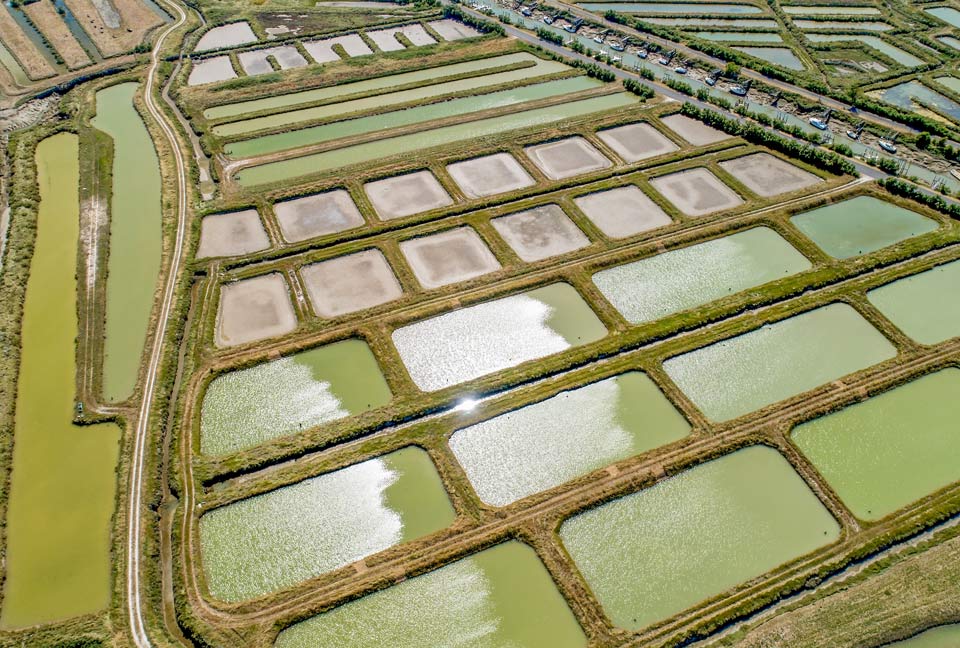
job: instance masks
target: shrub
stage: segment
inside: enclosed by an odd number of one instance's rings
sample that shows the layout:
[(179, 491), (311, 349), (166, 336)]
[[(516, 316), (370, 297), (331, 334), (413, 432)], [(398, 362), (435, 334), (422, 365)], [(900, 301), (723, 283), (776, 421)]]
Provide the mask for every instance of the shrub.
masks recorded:
[(930, 194), (907, 182), (896, 178), (886, 178), (877, 183), (894, 195), (905, 197), (925, 205), (935, 210), (948, 215), (955, 219), (960, 219), (960, 205), (946, 200), (940, 196)]

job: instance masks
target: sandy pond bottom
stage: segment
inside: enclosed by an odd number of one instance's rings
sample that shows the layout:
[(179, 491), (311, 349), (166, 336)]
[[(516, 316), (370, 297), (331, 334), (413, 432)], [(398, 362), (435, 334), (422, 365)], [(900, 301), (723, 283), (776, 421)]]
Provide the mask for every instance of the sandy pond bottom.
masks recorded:
[(198, 41), (194, 51), (200, 52), (242, 45), (257, 42), (257, 38), (251, 27), (245, 20), (215, 27), (205, 33)]
[(439, 233), (410, 239), (400, 243), (401, 250), (421, 285), (428, 289), (467, 280), (497, 270), (502, 266), (473, 228), (461, 227)]
[(722, 168), (756, 194), (764, 197), (768, 197), (799, 190), (823, 182), (817, 176), (768, 153), (756, 153), (718, 163)]
[(613, 164), (585, 139), (579, 136), (527, 147), (525, 151), (527, 155), (540, 170), (550, 179), (558, 180), (609, 167)]
[(215, 344), (221, 347), (230, 346), (251, 342), (289, 333), (296, 328), (297, 320), (290, 298), (286, 282), (281, 274), (274, 273), (238, 281), (222, 286)]
[(222, 454), (251, 447), (272, 439), (367, 411), (385, 404), (391, 399), (391, 393), (372, 352), (364, 340), (349, 339), (314, 348), (250, 367), (221, 374), (211, 381), (203, 398), (200, 429), (201, 451), (206, 454)]
[(283, 236), (289, 242), (297, 242), (324, 235), (336, 233), (358, 227), (364, 224), (364, 219), (347, 191), (340, 189), (274, 203), (274, 211)]
[(515, 541), (510, 541), (472, 555), (429, 573), (413, 578), (292, 626), (279, 634), (275, 648), (314, 648), (321, 645), (342, 648), (368, 648), (374, 646), (397, 648), (422, 648), (428, 646), (509, 646), (513, 648), (585, 648), (586, 638), (546, 569), (530, 547)]
[(281, 70), (293, 69), (306, 66), (308, 62), (294, 46), (281, 46), (265, 49), (243, 52), (238, 55), (241, 66), (248, 75), (270, 73), (275, 71), (267, 57), (274, 57)]
[(785, 319), (744, 334), (668, 359), (663, 368), (684, 393), (713, 421), (726, 421), (796, 395), (896, 356), (896, 348), (849, 305), (835, 303)]
[(231, 59), (227, 56), (219, 56), (194, 62), (188, 80), (188, 85), (192, 86), (237, 78), (237, 74), (232, 65)]
[(829, 415), (798, 426), (792, 433), (792, 439), (859, 519), (876, 520), (960, 479), (960, 436), (957, 432), (957, 422), (960, 418), (960, 369), (950, 368), (928, 375)]
[[(450, 386), (600, 339), (606, 335), (606, 329), (577, 291), (570, 284), (556, 283), (544, 287), (459, 309), (401, 327), (393, 332), (392, 339), (401, 358), (415, 383), (423, 390), (431, 391)], [(510, 336), (504, 336), (504, 331), (511, 331)]]
[(371, 249), (305, 266), (300, 272), (315, 312), (320, 316), (331, 318), (369, 308), (397, 299), (402, 295), (402, 288), (386, 258), (379, 250)]
[(370, 55), (374, 52), (358, 34), (349, 34), (332, 38), (302, 42), (304, 47), (310, 56), (318, 63), (339, 61), (340, 57), (333, 49), (333, 45), (341, 45), (349, 57)]
[(390, 220), (453, 204), (453, 200), (431, 172), (425, 170), (417, 172), (383, 179), (365, 184), (364, 188), (377, 214), (381, 219)]
[(445, 19), (427, 23), (429, 27), (445, 40), (451, 41), (480, 36), (480, 32), (456, 20)]
[(626, 186), (581, 196), (574, 199), (576, 205), (606, 236), (616, 239), (624, 238), (671, 224), (672, 220), (661, 208), (640, 189), (634, 185)]
[(736, 193), (705, 168), (695, 168), (658, 177), (651, 180), (652, 186), (683, 213), (688, 216), (702, 216), (739, 206), (744, 202)]
[(953, 261), (919, 274), (904, 278), (867, 292), (868, 299), (887, 317), (908, 336), (922, 344), (935, 344), (960, 335), (960, 261)]
[(270, 242), (256, 209), (249, 209), (236, 212), (208, 215), (201, 222), (201, 236), (196, 258), (203, 258), (244, 255), (269, 248)]
[(703, 146), (722, 141), (731, 137), (722, 131), (715, 129), (699, 121), (680, 114), (663, 117), (662, 122), (682, 138), (696, 146)]
[(524, 497), (543, 491), (620, 460), (682, 438), (689, 433), (691, 427), (648, 376), (638, 372), (629, 372), (568, 391), (455, 432), (450, 441), (450, 446), (481, 499), (491, 505), (504, 506)]
[(678, 150), (679, 147), (649, 124), (643, 123), (636, 123), (597, 132), (597, 136), (626, 162), (631, 163)]
[(269, 593), (333, 570), (393, 546), (437, 531), (452, 523), (455, 515), (436, 469), (425, 451), (410, 447), (227, 505), (204, 514), (200, 520), (200, 538), (203, 564), (211, 594), (221, 600), (238, 601)]
[(590, 242), (586, 236), (557, 204), (549, 204), (494, 219), (490, 223), (524, 262), (538, 261), (586, 247)]
[(447, 167), (447, 171), (467, 197), (475, 198), (495, 195), (535, 185), (534, 180), (513, 156), (507, 153), (500, 153), (451, 164)]
[(782, 455), (767, 447), (750, 447), (697, 466), (641, 492), (615, 500), (567, 520), (560, 529), (561, 540), (615, 626), (633, 630), (646, 627), (838, 539), (840, 527)]

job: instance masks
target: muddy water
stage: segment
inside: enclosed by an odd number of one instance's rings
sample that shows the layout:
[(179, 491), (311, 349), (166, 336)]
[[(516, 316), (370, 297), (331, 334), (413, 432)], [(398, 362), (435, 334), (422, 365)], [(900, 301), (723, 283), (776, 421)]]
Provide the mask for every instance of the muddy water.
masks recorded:
[(710, 419), (720, 421), (731, 419), (814, 388), (895, 356), (894, 346), (850, 306), (843, 304), (831, 304), (760, 328), (733, 338), (671, 358), (664, 363), (665, 371)]
[(109, 402), (123, 401), (130, 396), (136, 383), (160, 266), (161, 244), (161, 181), (157, 154), (145, 125), (133, 104), (133, 98), (138, 89), (137, 83), (122, 83), (96, 93), (97, 115), (92, 121), (93, 125), (113, 138), (114, 150), (107, 289), (106, 328), (104, 355), (103, 393)]
[(477, 553), (432, 572), (411, 579), (295, 625), (281, 632), (275, 645), (279, 648), (313, 648), (320, 646), (343, 648), (366, 648), (374, 646), (397, 648), (422, 648), (428, 646), (539, 648), (580, 648), (586, 646), (586, 639), (565, 601), (557, 590), (549, 574), (532, 549), (518, 542), (511, 541)]
[(615, 626), (633, 630), (643, 628), (838, 539), (839, 526), (782, 455), (767, 447), (750, 447), (688, 470), (651, 488), (611, 502), (571, 518), (561, 526), (560, 537), (571, 556)]
[(205, 514), (200, 521), (200, 537), (204, 568), (210, 593), (221, 600), (237, 601), (262, 595), (338, 568), (395, 545), (415, 539), (446, 527), (453, 522), (455, 514), (434, 465), (425, 451), (410, 447), (395, 452), (222, 507)]
[(493, 134), (501, 134), (507, 131), (555, 122), (597, 112), (615, 109), (635, 104), (637, 98), (627, 93), (616, 93), (566, 103), (554, 106), (523, 111), (396, 137), (392, 137), (324, 152), (247, 168), (236, 174), (236, 181), (244, 187), (290, 179), (294, 177), (443, 145)]
[(960, 435), (956, 426), (960, 417), (960, 369), (946, 369), (919, 379), (832, 414), (797, 427), (791, 435), (794, 441), (858, 518), (871, 520), (879, 519), (927, 495), (960, 479)]
[(532, 494), (548, 489), (612, 463), (682, 438), (690, 432), (690, 426), (654, 383), (642, 372), (629, 372), (582, 387), (561, 393), (553, 397), (460, 430), (453, 434), (450, 445), (481, 499), (490, 504), (502, 506)]
[(934, 344), (960, 335), (960, 260), (934, 267), (928, 271), (899, 280), (868, 292), (868, 299), (896, 325), (914, 340), (923, 344)]
[(79, 223), (78, 198), (78, 143), (75, 134), (59, 134), (41, 142), (37, 150), (40, 197), (37, 239), (27, 287), (21, 342), (22, 353), (17, 390), (12, 471), (6, 526), (6, 575), (1, 620), (3, 627), (25, 626), (103, 610), (109, 604), (111, 588), (110, 555), (111, 517), (113, 513), (120, 431), (114, 424), (79, 427), (71, 425), (75, 395), (76, 282), (75, 275)]
[(274, 438), (363, 412), (385, 404), (390, 400), (391, 394), (374, 356), (365, 342), (354, 339), (330, 344), (245, 369), (223, 374), (212, 381), (203, 399), (201, 419), (201, 449), (204, 453), (221, 454), (254, 446)]
[(235, 158), (253, 157), (363, 134), (474, 113), (582, 91), (598, 87), (600, 82), (584, 76), (518, 87), (513, 89), (459, 98), (407, 109), (363, 117), (254, 138), (225, 145), (225, 154)]
[(401, 327), (392, 334), (393, 341), (414, 382), (425, 391), (437, 390), (600, 339), (606, 335), (606, 329), (577, 291), (567, 283), (556, 283), (544, 287), (467, 307)]
[(830, 256), (843, 259), (875, 251), (889, 246), (900, 241), (937, 229), (938, 225), (935, 221), (893, 204), (870, 196), (861, 196), (792, 216), (790, 221)]
[(599, 272), (593, 276), (593, 281), (608, 300), (633, 324), (647, 322), (798, 273), (811, 267), (810, 262), (772, 229), (760, 227), (703, 243), (671, 251)]

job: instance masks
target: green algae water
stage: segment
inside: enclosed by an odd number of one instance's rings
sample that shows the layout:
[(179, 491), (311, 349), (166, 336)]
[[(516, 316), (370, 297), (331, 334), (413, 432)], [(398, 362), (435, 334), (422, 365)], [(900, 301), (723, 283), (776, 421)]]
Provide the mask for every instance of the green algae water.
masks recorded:
[(687, 470), (644, 491), (615, 500), (570, 518), (559, 529), (562, 542), (615, 626), (631, 630), (644, 628), (838, 539), (841, 528), (780, 453), (765, 447), (750, 447)]
[(275, 644), (276, 648), (315, 648), (319, 646), (342, 648), (369, 648), (375, 646), (395, 648), (424, 648), (428, 646), (459, 646), (527, 648), (584, 648), (587, 644), (586, 638), (549, 574), (532, 549), (516, 541), (510, 541), (475, 554), (429, 573), (413, 578), (292, 626), (281, 632)]
[(868, 299), (901, 330), (917, 342), (924, 344), (935, 344), (956, 336), (960, 336), (960, 261), (953, 261), (912, 276), (901, 279), (867, 292)]
[(791, 219), (792, 223), (828, 254), (836, 258), (844, 259), (881, 249), (906, 239), (937, 229), (938, 223), (921, 215), (885, 201), (869, 196), (861, 196), (795, 215)]
[(200, 523), (200, 537), (204, 568), (210, 593), (220, 600), (238, 601), (266, 594), (333, 570), (390, 547), (440, 530), (453, 522), (455, 515), (436, 469), (425, 451), (410, 447), (216, 509), (202, 516)]
[(114, 147), (110, 225), (103, 386), (104, 397), (112, 403), (130, 398), (136, 383), (160, 267), (162, 228), (161, 201), (161, 182), (158, 157), (148, 132), (132, 101), (139, 84), (123, 83), (96, 92), (97, 116), (91, 121), (95, 127), (111, 136)]
[(451, 437), (450, 446), (481, 499), (492, 505), (502, 506), (532, 494), (548, 489), (612, 463), (685, 437), (690, 431), (690, 426), (649, 377), (639, 372), (629, 372), (564, 392), (553, 397), (457, 431)]
[(340, 121), (258, 137), (228, 144), (224, 148), (225, 153), (232, 158), (255, 157), (383, 130), (439, 120), (583, 91), (599, 87), (602, 83), (586, 76), (569, 78), (526, 85), (506, 90), (457, 98), (400, 110)]
[(908, 639), (886, 645), (884, 648), (955, 648), (960, 645), (960, 624), (942, 626), (933, 628)]
[(6, 575), (1, 620), (5, 628), (43, 623), (105, 609), (110, 601), (111, 581), (110, 558), (111, 518), (114, 508), (120, 430), (113, 424), (78, 427), (71, 424), (75, 394), (76, 284), (77, 241), (79, 230), (79, 169), (77, 136), (61, 133), (40, 142), (36, 154), (40, 195), (36, 245), (29, 274), (22, 326), (21, 359), (17, 389), (12, 470), (6, 526)]
[(671, 358), (664, 363), (664, 368), (682, 391), (713, 421), (729, 420), (809, 390), (888, 359), (897, 355), (894, 346), (850, 306), (843, 304), (831, 304), (717, 343)]
[(868, 520), (879, 519), (927, 495), (960, 479), (960, 430), (957, 425), (960, 415), (960, 369), (945, 369), (800, 426), (793, 431), (792, 439), (857, 517)]
[(627, 93), (615, 93), (542, 108), (535, 109), (448, 126), (426, 131), (382, 139), (323, 152), (246, 168), (235, 174), (236, 181), (242, 186), (250, 186), (286, 180), (296, 177), (392, 156), (513, 130), (569, 119), (592, 113), (620, 108), (636, 104), (637, 98)]
[(402, 327), (393, 332), (393, 341), (412, 379), (422, 390), (433, 391), (597, 340), (607, 335), (606, 328), (576, 290), (567, 283), (556, 283), (541, 288), (459, 309)]
[(602, 293), (627, 320), (635, 324), (653, 321), (671, 314), (701, 305), (809, 269), (812, 264), (772, 229), (760, 227), (721, 238), (664, 253), (598, 272), (592, 279)]
[(323, 346), (249, 368), (222, 374), (211, 382), (204, 397), (201, 412), (201, 451), (208, 454), (222, 454), (254, 446), (274, 438), (360, 413), (385, 404), (391, 399), (391, 392), (368, 345), (363, 340), (351, 339)]

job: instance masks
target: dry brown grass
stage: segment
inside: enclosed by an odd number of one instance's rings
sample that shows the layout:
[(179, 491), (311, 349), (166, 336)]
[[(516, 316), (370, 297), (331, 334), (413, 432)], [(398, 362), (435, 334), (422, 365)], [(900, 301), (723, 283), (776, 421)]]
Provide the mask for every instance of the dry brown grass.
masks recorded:
[(147, 32), (163, 22), (161, 18), (139, 0), (113, 0), (121, 19), (121, 25), (115, 29), (108, 27), (91, 0), (65, 0), (71, 11), (94, 42), (104, 57), (112, 57), (129, 51), (142, 42)]
[(0, 12), (0, 37), (7, 48), (19, 62), (28, 76), (32, 79), (40, 79), (52, 76), (56, 73), (53, 68), (22, 30), (8, 11), (4, 10)]
[(74, 37), (52, 3), (44, 0), (24, 6), (24, 10), (37, 27), (61, 56), (68, 68), (73, 69), (81, 68), (91, 64), (91, 59)]

